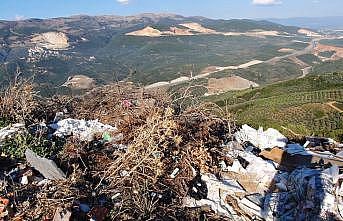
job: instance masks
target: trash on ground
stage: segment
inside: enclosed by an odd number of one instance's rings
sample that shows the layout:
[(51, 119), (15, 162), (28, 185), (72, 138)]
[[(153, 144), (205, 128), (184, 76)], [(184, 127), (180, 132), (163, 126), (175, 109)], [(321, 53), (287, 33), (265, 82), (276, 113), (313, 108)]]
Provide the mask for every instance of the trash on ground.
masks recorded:
[(64, 119), (57, 122), (58, 123), (51, 124), (48, 126), (55, 130), (54, 135), (60, 137), (65, 137), (70, 136), (72, 135), (81, 140), (86, 141), (91, 141), (93, 140), (95, 135), (98, 134), (102, 134), (107, 133), (106, 138), (109, 139), (118, 140), (122, 139), (120, 134), (115, 137), (111, 139), (109, 133), (115, 133), (118, 129), (115, 127), (108, 125), (103, 124), (95, 120), (85, 121), (87, 120), (80, 120), (68, 118), (69, 119)]
[(21, 131), (25, 130), (25, 125), (20, 123), (16, 123), (18, 124), (15, 124), (5, 127), (1, 129), (0, 130), (0, 143), (7, 139), (8, 138), (20, 132)]
[(254, 145), (254, 146), (258, 147), (263, 150), (264, 149), (276, 147), (285, 147), (288, 141), (288, 139), (278, 131), (272, 128), (268, 128), (265, 132), (261, 126), (258, 130), (256, 130), (247, 125), (243, 125), (241, 130), (235, 133), (235, 137), (238, 142), (243, 143), (247, 141), (248, 141)]
[(71, 217), (71, 215), (72, 215), (70, 211), (62, 208), (60, 207), (59, 206), (56, 210), (55, 214), (53, 218), (53, 221), (70, 221)]
[[(43, 158), (38, 150), (25, 145), (25, 158), (11, 158), (4, 154), (0, 155), (0, 219), (9, 220), (51, 220), (55, 221), (108, 220), (236, 220), (240, 221), (261, 220), (343, 220), (343, 148), (341, 144), (329, 138), (307, 137), (295, 141), (289, 140), (277, 130), (270, 128), (265, 131), (261, 128), (257, 130), (245, 124), (240, 129), (234, 121), (221, 117), (222, 110), (210, 104), (183, 109), (179, 103), (173, 103), (158, 92), (154, 93), (145, 91), (130, 84), (124, 85), (119, 84), (96, 88), (76, 98), (62, 97), (50, 100), (47, 104), (41, 103), (41, 108), (47, 111), (40, 116), (49, 116), (48, 119), (39, 119), (26, 128), (23, 124), (17, 127), (13, 125), (0, 130), (0, 139), (10, 139), (21, 130), (29, 131), (38, 136), (48, 134), (48, 141), (54, 144), (50, 148), (56, 148), (57, 142), (62, 142), (61, 149)], [(36, 122), (54, 122), (47, 126)]]

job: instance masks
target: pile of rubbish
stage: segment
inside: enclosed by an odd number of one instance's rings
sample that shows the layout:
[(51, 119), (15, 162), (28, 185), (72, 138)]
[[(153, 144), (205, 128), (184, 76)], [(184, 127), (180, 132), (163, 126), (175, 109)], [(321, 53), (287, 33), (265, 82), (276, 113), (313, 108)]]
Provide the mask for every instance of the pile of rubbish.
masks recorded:
[[(162, 98), (157, 94), (132, 87), (109, 86), (95, 89), (85, 95), (63, 102), (60, 98), (46, 102), (45, 107), (48, 113), (38, 115), (47, 117), (44, 121), (39, 117), (40, 123), (30, 125), (18, 124), (9, 125), (0, 130), (0, 150), (1, 154), (0, 169), (0, 220), (50, 220), (54, 221), (87, 220), (99, 221), (106, 220), (243, 220), (343, 220), (343, 145), (327, 138), (305, 137), (296, 141), (290, 141), (277, 130), (270, 128), (264, 131), (261, 127), (257, 130), (246, 125), (236, 126), (233, 120), (220, 117), (222, 111), (209, 104), (182, 110), (174, 103)], [(52, 141), (61, 140), (58, 154), (43, 157), (27, 145), (22, 158), (5, 154), (4, 148), (15, 139), (17, 134), (29, 134)]]

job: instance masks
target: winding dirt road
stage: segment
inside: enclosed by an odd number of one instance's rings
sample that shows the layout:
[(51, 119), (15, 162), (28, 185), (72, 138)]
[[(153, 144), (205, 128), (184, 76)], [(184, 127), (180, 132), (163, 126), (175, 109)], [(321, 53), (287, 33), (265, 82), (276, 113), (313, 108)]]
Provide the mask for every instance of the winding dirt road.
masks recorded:
[[(312, 39), (308, 46), (305, 48), (301, 50), (292, 52), (292, 53), (286, 55), (280, 56), (275, 57), (265, 61), (255, 60), (236, 66), (216, 67), (216, 69), (208, 72), (197, 75), (193, 77), (182, 77), (181, 76), (180, 80), (175, 79), (171, 81), (167, 82), (159, 82), (146, 86), (145, 88), (149, 89), (164, 86), (170, 86), (190, 81), (196, 79), (206, 78), (207, 77), (211, 74), (216, 73), (221, 71), (230, 70), (245, 69), (252, 66), (265, 63), (268, 64), (273, 64), (284, 59), (300, 56), (300, 55), (311, 54), (316, 47), (320, 40), (328, 39), (337, 39), (337, 37), (319, 37), (321, 38), (316, 38)], [(297, 78), (303, 78), (311, 72), (312, 66), (307, 66), (309, 67), (304, 67), (302, 70), (303, 74), (299, 77)]]

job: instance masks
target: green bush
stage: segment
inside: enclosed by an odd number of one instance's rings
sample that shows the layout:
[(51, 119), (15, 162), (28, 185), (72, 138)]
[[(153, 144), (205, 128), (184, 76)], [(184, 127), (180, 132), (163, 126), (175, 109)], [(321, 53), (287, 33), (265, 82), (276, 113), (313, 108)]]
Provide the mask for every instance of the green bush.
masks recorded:
[(3, 143), (0, 147), (0, 153), (4, 154), (13, 158), (20, 159), (24, 158), (26, 149), (30, 149), (40, 156), (43, 157), (49, 157), (55, 154), (58, 154), (62, 148), (64, 144), (60, 141), (55, 141), (47, 139), (45, 136), (36, 136), (29, 134), (16, 134), (13, 138), (9, 139)]
[(8, 124), (9, 126), (9, 121), (8, 120), (4, 118), (0, 118), (0, 129), (6, 127)]

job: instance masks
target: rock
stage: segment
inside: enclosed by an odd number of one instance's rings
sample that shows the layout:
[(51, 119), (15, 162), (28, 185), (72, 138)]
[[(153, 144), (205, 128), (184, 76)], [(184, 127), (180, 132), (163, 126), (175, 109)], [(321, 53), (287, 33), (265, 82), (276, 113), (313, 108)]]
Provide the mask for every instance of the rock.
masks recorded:
[(64, 174), (60, 168), (58, 168), (54, 161), (44, 158), (43, 158), (39, 156), (29, 149), (28, 148), (25, 152), (26, 159), (28, 163), (37, 170), (46, 178), (52, 180), (62, 180), (66, 179), (66, 175)]
[(61, 32), (48, 32), (40, 34), (39, 34), (33, 37), (31, 40), (34, 43), (38, 46), (48, 49), (55, 50), (61, 50), (66, 49), (70, 46), (68, 37), (65, 33)]

